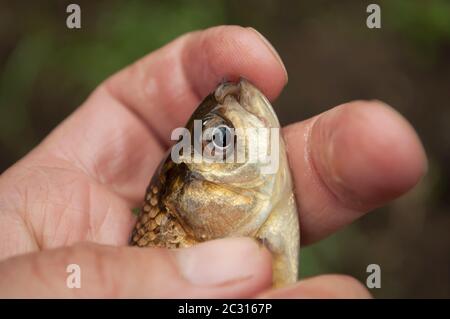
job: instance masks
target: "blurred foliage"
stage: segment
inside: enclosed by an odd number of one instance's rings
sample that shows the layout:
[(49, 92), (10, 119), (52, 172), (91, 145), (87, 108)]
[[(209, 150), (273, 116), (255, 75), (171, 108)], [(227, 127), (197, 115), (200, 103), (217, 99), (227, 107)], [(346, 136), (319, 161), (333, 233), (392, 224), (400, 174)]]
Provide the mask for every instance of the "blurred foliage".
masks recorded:
[(440, 44), (450, 40), (450, 1), (446, 0), (423, 1), (397, 0), (395, 1), (384, 1), (383, 6), (386, 10), (386, 18), (390, 25), (395, 28), (404, 36), (415, 45), (417, 50), (432, 51), (438, 50)]
[[(127, 1), (125, 6), (123, 1), (104, 1), (93, 4), (87, 1), (79, 1), (82, 11), (82, 30), (68, 30), (65, 26), (65, 10), (67, 3), (54, 1), (54, 4), (30, 3), (2, 3), (1, 16), (2, 38), (11, 38), (11, 31), (16, 37), (9, 52), (2, 52), (4, 60), (0, 77), (0, 124), (1, 130), (0, 141), (8, 150), (22, 155), (40, 140), (43, 136), (33, 129), (33, 112), (30, 112), (30, 98), (35, 94), (57, 94), (64, 104), (62, 111), (52, 123), (53, 127), (61, 119), (60, 115), (75, 107), (101, 81), (122, 67), (163, 45), (180, 34), (224, 22), (222, 2), (210, 2), (192, 1), (188, 3), (181, 1)], [(65, 101), (62, 92), (78, 92)], [(55, 108), (54, 103), (40, 106), (46, 108)], [(16, 136), (27, 137), (17, 144)]]
[(126, 65), (186, 32), (221, 24), (237, 24), (254, 27), (266, 35), (279, 51), (289, 71), (289, 83), (275, 106), (283, 124), (304, 119), (346, 101), (357, 99), (380, 99), (392, 105), (414, 125), (424, 143), (430, 159), (429, 174), (413, 192), (326, 239), (301, 251), (301, 277), (330, 272), (347, 273), (365, 281), (367, 264), (378, 263), (382, 268), (382, 289), (372, 291), (378, 297), (450, 297), (450, 215), (450, 109), (447, 104), (450, 99), (450, 0), (389, 0), (379, 1), (382, 11), (382, 30), (368, 30), (365, 25), (367, 1), (273, 1), (89, 1), (73, 1), (82, 7), (82, 30), (69, 30), (65, 26), (67, 0), (42, 3), (19, 1), (0, 1), (0, 167), (2, 171), (22, 157), (83, 101), (99, 82)]

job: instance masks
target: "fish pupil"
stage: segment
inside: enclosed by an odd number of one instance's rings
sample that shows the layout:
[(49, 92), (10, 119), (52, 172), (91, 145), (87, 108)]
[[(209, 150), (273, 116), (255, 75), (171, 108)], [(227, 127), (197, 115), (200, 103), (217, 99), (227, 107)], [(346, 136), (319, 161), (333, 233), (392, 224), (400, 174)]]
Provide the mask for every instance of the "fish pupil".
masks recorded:
[(224, 125), (223, 125), (216, 127), (214, 130), (213, 139), (212, 139), (215, 146), (222, 149), (223, 148), (227, 148), (231, 141), (231, 131), (229, 127)]

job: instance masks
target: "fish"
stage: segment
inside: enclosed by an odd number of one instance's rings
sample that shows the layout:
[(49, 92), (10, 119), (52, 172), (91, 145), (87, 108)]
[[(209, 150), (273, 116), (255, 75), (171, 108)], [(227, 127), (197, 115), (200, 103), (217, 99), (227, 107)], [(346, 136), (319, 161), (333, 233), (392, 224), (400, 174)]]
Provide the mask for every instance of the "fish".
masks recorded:
[[(298, 276), (300, 241), (300, 230), (294, 188), (283, 137), (279, 134), (280, 123), (268, 99), (249, 81), (242, 78), (234, 82), (223, 82), (201, 102), (177, 137), (171, 137), (179, 142), (172, 146), (152, 177), (145, 193), (145, 198), (134, 228), (130, 236), (130, 245), (141, 247), (159, 247), (173, 249), (189, 247), (205, 241), (228, 237), (248, 236), (255, 239), (269, 250), (272, 256), (273, 287), (281, 287), (295, 282)], [(268, 156), (258, 156), (265, 150)], [(254, 132), (268, 132), (260, 134)]]

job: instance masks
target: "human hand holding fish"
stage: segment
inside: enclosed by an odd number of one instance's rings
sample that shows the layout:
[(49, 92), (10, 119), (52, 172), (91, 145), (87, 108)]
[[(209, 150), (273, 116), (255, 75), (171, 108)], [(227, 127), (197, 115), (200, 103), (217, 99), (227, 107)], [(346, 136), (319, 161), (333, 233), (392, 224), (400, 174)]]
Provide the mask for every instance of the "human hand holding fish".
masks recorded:
[[(279, 124), (271, 105), (288, 81), (286, 68), (278, 54), (265, 38), (254, 29), (235, 26), (221, 26), (184, 35), (115, 74), (99, 86), (79, 108), (30, 153), (0, 176), (0, 296), (85, 297), (369, 297), (367, 290), (354, 279), (339, 275), (323, 275), (296, 282), (299, 240), (305, 245), (318, 241), (371, 210), (396, 198), (411, 189), (425, 173), (427, 164), (424, 150), (414, 130), (402, 116), (385, 104), (377, 101), (355, 101), (338, 106), (307, 120), (280, 129), (279, 167), (275, 174), (262, 175), (259, 163), (220, 164), (176, 162), (169, 156), (171, 131), (182, 126), (192, 131), (196, 118), (206, 127), (226, 129), (252, 126), (279, 128)], [(81, 289), (68, 289), (65, 284), (67, 264), (78, 264), (81, 270)], [(129, 210), (143, 201), (143, 205), (138, 220)], [(131, 234), (131, 244), (147, 248), (127, 247)]]

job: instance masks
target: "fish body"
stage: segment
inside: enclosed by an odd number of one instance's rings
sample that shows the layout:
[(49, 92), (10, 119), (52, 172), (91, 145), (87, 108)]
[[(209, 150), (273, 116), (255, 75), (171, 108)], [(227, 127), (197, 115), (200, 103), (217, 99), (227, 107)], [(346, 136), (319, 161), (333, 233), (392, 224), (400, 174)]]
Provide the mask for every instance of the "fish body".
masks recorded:
[[(256, 239), (265, 245), (273, 255), (273, 282), (276, 287), (295, 282), (297, 278), (299, 246), (299, 223), (292, 182), (283, 138), (279, 133), (280, 125), (276, 115), (266, 97), (248, 81), (242, 79), (237, 83), (223, 83), (204, 99), (188, 121), (185, 132), (157, 169), (146, 191), (145, 200), (135, 227), (131, 235), (130, 244), (141, 247), (184, 248), (205, 241), (219, 238), (235, 236), (248, 236)], [(271, 163), (255, 160), (255, 145), (270, 152)], [(195, 161), (195, 155), (208, 153), (207, 160)], [(196, 137), (196, 128), (207, 135), (207, 140)], [(181, 139), (191, 136), (191, 141), (181, 143)], [(200, 152), (195, 153), (199, 147)]]

